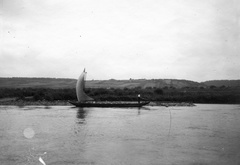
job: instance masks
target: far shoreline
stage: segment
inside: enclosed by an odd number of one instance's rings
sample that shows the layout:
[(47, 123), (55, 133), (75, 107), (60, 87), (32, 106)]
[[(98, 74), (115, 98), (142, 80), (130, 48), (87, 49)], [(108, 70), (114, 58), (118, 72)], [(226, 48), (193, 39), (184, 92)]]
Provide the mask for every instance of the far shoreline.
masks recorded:
[[(3, 106), (75, 106), (71, 104), (70, 105), (69, 100), (58, 100), (54, 101), (40, 100), (36, 101), (16, 100), (2, 100), (1, 102), (0, 100), (0, 105)], [(190, 102), (177, 102), (159, 101), (152, 101), (146, 106), (163, 106), (167, 107), (180, 106), (187, 106), (185, 107), (197, 106), (194, 103)]]
[(73, 104), (71, 104), (67, 101), (44, 101), (46, 100), (42, 101), (30, 101), (19, 100), (15, 101), (1, 101), (0, 104), (2, 106), (70, 106)]

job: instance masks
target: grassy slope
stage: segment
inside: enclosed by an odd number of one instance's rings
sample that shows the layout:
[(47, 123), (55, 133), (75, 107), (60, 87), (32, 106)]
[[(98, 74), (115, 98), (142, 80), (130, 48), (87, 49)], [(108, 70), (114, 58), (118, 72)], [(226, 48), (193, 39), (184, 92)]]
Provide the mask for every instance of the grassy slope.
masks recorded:
[(210, 80), (212, 81), (207, 81), (203, 83), (209, 86), (213, 85), (214, 86), (220, 87), (221, 86), (230, 86), (235, 87), (240, 86), (240, 80)]
[(76, 80), (72, 79), (63, 79), (45, 78), (0, 78), (0, 88), (38, 88), (74, 88), (76, 83)]
[[(112, 79), (110, 80), (95, 80), (87, 81), (86, 86), (86, 87), (95, 88), (131, 88), (140, 87), (144, 88), (151, 87), (162, 88), (166, 86), (170, 87), (171, 86), (178, 88), (189, 86), (187, 87), (194, 87), (205, 86), (205, 85), (200, 83), (191, 81), (183, 80), (158, 79), (147, 80), (143, 79), (133, 80), (116, 80)], [(75, 79), (65, 79), (45, 78), (0, 78), (0, 88), (53, 88), (75, 88), (75, 85), (77, 80)]]
[[(183, 87), (204, 87), (213, 85), (218, 86), (223, 86), (221, 85), (230, 86), (240, 86), (240, 80), (228, 80), (208, 81), (201, 83), (185, 80), (162, 79), (156, 79), (148, 80), (144, 79), (128, 80), (117, 80), (111, 79), (109, 80), (95, 80), (87, 81), (86, 86), (86, 87), (95, 88), (132, 88), (139, 87), (144, 88), (151, 87), (162, 88), (167, 86), (168, 87), (182, 88)], [(0, 78), (0, 88), (51, 88), (55, 89), (64, 88), (75, 88), (75, 85), (77, 80), (75, 79), (66, 79), (46, 78)]]

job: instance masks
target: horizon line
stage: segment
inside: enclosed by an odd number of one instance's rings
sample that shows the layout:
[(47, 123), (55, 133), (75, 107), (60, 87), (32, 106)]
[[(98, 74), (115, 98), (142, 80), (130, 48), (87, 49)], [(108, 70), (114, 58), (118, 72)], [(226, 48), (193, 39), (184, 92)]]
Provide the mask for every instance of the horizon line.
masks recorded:
[[(236, 81), (240, 80), (240, 79), (215, 79), (202, 81), (198, 81), (186, 79), (181, 79), (165, 78), (153, 78), (149, 79), (145, 78), (137, 78), (121, 79), (117, 79), (112, 78), (108, 79), (97, 79), (85, 80), (88, 81), (99, 81), (114, 80), (118, 80), (122, 81), (127, 80), (183, 80), (196, 82), (200, 83), (210, 81)], [(72, 79), (77, 80), (77, 78), (65, 78), (49, 77), (0, 77), (1, 78), (28, 78), (43, 79)]]

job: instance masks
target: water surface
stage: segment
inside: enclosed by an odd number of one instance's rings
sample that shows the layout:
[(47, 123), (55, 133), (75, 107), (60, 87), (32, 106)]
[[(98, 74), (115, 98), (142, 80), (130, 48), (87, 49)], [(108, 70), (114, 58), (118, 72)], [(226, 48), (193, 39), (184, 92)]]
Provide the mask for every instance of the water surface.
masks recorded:
[(23, 107), (11, 106), (0, 106), (0, 165), (14, 165), (47, 164), (47, 165), (90, 164), (168, 164), (240, 164), (240, 105), (208, 105), (200, 104), (194, 107), (144, 107), (140, 109), (136, 108), (75, 108), (68, 106), (27, 106)]

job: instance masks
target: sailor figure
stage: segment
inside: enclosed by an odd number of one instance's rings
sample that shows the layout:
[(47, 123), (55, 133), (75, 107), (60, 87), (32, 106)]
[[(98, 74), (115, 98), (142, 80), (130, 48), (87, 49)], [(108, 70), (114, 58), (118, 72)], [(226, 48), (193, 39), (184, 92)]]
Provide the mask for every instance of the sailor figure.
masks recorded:
[(140, 104), (140, 94), (138, 94), (138, 104)]

